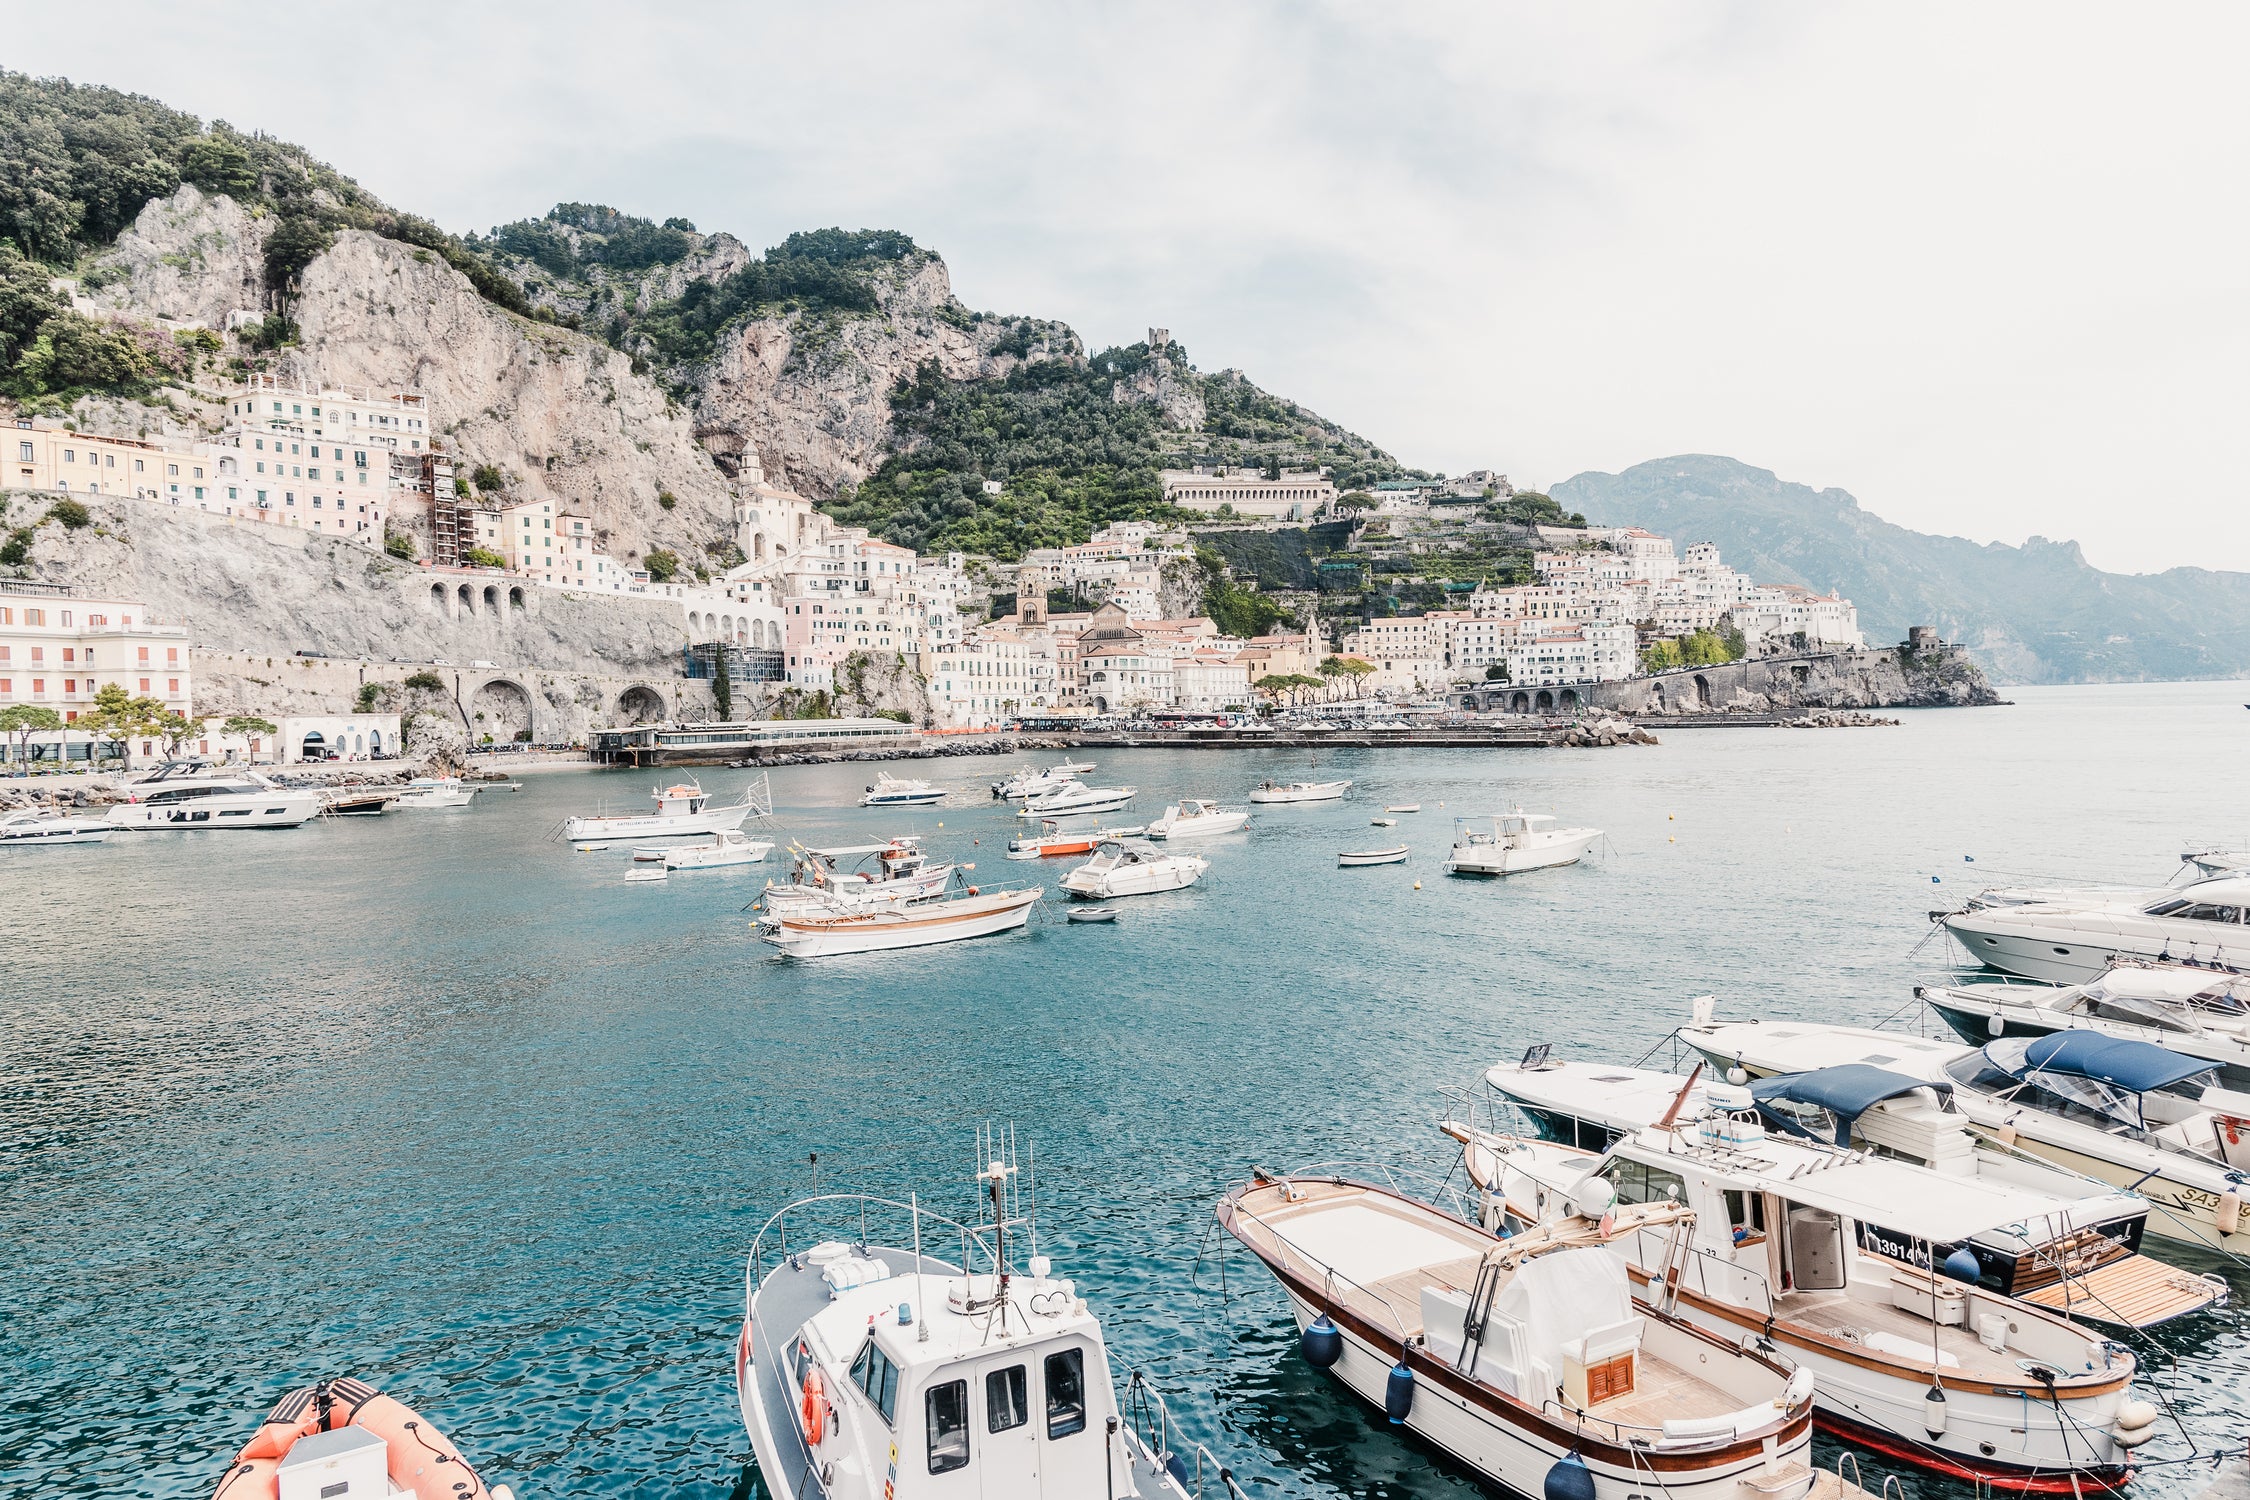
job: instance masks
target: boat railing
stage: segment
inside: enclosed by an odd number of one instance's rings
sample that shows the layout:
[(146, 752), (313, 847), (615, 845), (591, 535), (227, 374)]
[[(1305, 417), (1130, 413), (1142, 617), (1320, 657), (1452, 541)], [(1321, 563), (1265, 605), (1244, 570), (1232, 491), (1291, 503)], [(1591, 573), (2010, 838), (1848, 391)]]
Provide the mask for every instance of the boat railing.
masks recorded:
[[(1340, 1272), (1331, 1265), (1294, 1243), (1268, 1220), (1242, 1208), (1238, 1199), (1234, 1209), (1239, 1216), (1256, 1222), (1280, 1257), (1282, 1269), (1293, 1269), (1321, 1284), (1324, 1301), (1333, 1306), (1339, 1301), (1339, 1288), (1356, 1295), (1350, 1300), (1364, 1311), (1378, 1311), (1391, 1326), (1403, 1347), (1411, 1336), (1388, 1299)], [(1286, 1179), (1275, 1179), (1280, 1184), (1287, 1185)]]
[(1191, 1445), (1187, 1452), (1176, 1452), (1172, 1445), (1178, 1435), (1163, 1395), (1143, 1373), (1137, 1369), (1130, 1372), (1125, 1397), (1125, 1421), (1134, 1438), (1157, 1466), (1163, 1468), (1196, 1500), (1205, 1495), (1206, 1475), (1219, 1486), (1215, 1493), (1227, 1500), (1245, 1500), (1244, 1492), (1231, 1471), (1199, 1440), (1185, 1439)]
[(972, 1226), (935, 1211), (920, 1208), (917, 1200), (903, 1202), (872, 1194), (846, 1192), (813, 1195), (788, 1204), (770, 1216), (754, 1238), (746, 1268), (746, 1305), (764, 1277), (769, 1257), (776, 1263), (792, 1254), (788, 1241), (793, 1215), (800, 1226), (815, 1216), (811, 1211), (823, 1205), (829, 1211), (816, 1219), (822, 1226), (807, 1243), (814, 1243), (821, 1234), (832, 1235), (849, 1223), (849, 1210), (857, 1210), (857, 1232), (853, 1243), (863, 1247), (877, 1242), (870, 1230), (870, 1211), (875, 1211), (874, 1224), (898, 1227), (897, 1216), (904, 1215), (910, 1232), (906, 1244), (926, 1255), (933, 1240), (956, 1240), (963, 1248), (962, 1270), (968, 1270), (970, 1248), (992, 1257), (996, 1250), (991, 1223)]
[(1384, 1185), (1398, 1195), (1416, 1199), (1471, 1224), (1476, 1222), (1474, 1207), (1450, 1180), (1421, 1170), (1388, 1163), (1353, 1160), (1334, 1160), (1308, 1164), (1273, 1179), (1286, 1184), (1300, 1178), (1333, 1181), (1347, 1180), (1347, 1174), (1375, 1174), (1380, 1176)]
[[(1663, 1426), (1618, 1422), (1594, 1416), (1571, 1406), (1556, 1397), (1546, 1397), (1537, 1407), (1542, 1416), (1563, 1426), (1575, 1426), (1581, 1434), (1603, 1442), (1601, 1433), (1605, 1428), (1609, 1434), (1606, 1440), (1612, 1446), (1635, 1449), (1656, 1447), (1664, 1438)], [(1735, 1441), (1735, 1434), (1728, 1432), (1714, 1435), (1704, 1441), (1714, 1443)], [(1689, 1446), (1675, 1440), (1674, 1447)]]

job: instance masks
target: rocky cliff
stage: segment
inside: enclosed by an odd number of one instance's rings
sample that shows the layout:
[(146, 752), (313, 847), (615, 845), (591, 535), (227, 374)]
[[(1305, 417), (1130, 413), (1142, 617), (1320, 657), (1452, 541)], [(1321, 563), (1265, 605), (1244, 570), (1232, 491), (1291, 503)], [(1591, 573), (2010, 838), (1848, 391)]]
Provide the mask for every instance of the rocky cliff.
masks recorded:
[[(1632, 714), (1760, 714), (1817, 709), (1983, 706), (2000, 702), (1981, 670), (1964, 650), (1950, 645), (1916, 650), (1903, 646), (1887, 650), (1840, 651), (1795, 657), (1749, 660), (1593, 686), (1587, 693), (1590, 704)], [(1495, 684), (1495, 691), (1512, 698), (1514, 690)]]

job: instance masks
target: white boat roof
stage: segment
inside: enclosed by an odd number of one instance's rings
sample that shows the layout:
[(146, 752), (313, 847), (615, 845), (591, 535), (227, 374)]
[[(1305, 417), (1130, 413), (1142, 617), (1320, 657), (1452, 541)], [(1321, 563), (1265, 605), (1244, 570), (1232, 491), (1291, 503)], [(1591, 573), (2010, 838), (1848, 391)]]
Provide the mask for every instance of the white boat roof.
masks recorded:
[[(1027, 1308), (1033, 1294), (1059, 1292), (1062, 1282), (1034, 1278), (1019, 1271), (1010, 1279), (1010, 1311), (1004, 1330), (989, 1312), (962, 1313), (949, 1306), (948, 1290), (961, 1284), (962, 1276), (931, 1273), (893, 1275), (837, 1294), (803, 1325), (815, 1329), (834, 1359), (849, 1360), (870, 1333), (893, 1363), (908, 1369), (931, 1367), (1013, 1346), (1033, 1347), (1078, 1333), (1101, 1345), (1100, 1325), (1081, 1298), (1040, 1297), (1041, 1307), (1060, 1307), (1059, 1313), (1034, 1315)], [(912, 1263), (912, 1253), (877, 1249), (874, 1256), (899, 1267)], [(973, 1282), (982, 1294), (990, 1295), (991, 1274), (978, 1273)], [(901, 1303), (911, 1307), (914, 1323), (901, 1327), (898, 1316)]]
[(1756, 1062), (1762, 1068), (1794, 1073), (1847, 1064), (1863, 1064), (1920, 1079), (1948, 1081), (1944, 1066), (1972, 1049), (1956, 1040), (1922, 1038), (1874, 1029), (1814, 1023), (1751, 1021), (1682, 1028), (1681, 1036), (1699, 1047)]
[[(1489, 1068), (1485, 1080), (1496, 1090), (1536, 1106), (1555, 1108), (1618, 1130), (1632, 1130), (1652, 1125), (1670, 1108), (1685, 1079), (1680, 1075), (1656, 1070), (1568, 1061), (1552, 1061), (1531, 1070), (1512, 1063)], [(1707, 1068), (1691, 1090), (1681, 1118), (1701, 1114), (1707, 1106), (1703, 1084), (1710, 1074)]]

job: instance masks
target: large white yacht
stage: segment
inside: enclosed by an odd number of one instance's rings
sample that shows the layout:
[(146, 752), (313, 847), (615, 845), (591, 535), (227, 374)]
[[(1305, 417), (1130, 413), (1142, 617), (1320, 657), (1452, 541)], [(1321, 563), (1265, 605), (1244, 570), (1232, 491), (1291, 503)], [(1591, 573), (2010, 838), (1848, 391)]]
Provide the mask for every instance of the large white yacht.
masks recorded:
[[(979, 1192), (987, 1207), (977, 1223), (955, 1222), (907, 1202), (838, 1193), (796, 1202), (773, 1215), (752, 1243), (747, 1273), (746, 1315), (734, 1358), (738, 1404), (762, 1481), (774, 1500), (1043, 1500), (1138, 1496), (1145, 1500), (1188, 1500), (1196, 1493), (1174, 1474), (1210, 1474), (1212, 1495), (1225, 1493), (1208, 1449), (1171, 1453), (1169, 1422), (1139, 1420), (1162, 1409), (1138, 1377), (1121, 1394), (1113, 1378), (1101, 1324), (1074, 1281), (1058, 1276), (1020, 1205), (1012, 1150), (980, 1140)], [(957, 1264), (930, 1252), (941, 1249), (962, 1256)]]
[(1813, 1372), (1820, 1423), (1904, 1462), (2011, 1491), (2074, 1497), (2127, 1479), (2131, 1450), (2155, 1435), (2159, 1408), (2127, 1397), (2136, 1366), (2132, 1353), (2062, 1315), (1982, 1285), (1969, 1242), (1993, 1223), (1994, 1205), (1985, 1186), (1821, 1142), (1772, 1136), (1749, 1109), (1748, 1091), (1712, 1084), (1701, 1110), (1688, 1104), (1594, 1152), (1457, 1120), (1441, 1127), (1459, 1143), (1488, 1228), (1512, 1234), (1571, 1215), (1611, 1215), (1622, 1205), (1678, 1203), (1692, 1210), (1683, 1251), (1678, 1226), (1652, 1226), (1612, 1238), (1644, 1306), (1673, 1306), (1688, 1323)]
[[(1919, 1085), (1943, 1106), (1926, 1110), (1939, 1121), (1964, 1121), (1988, 1144), (1985, 1151), (2029, 1154), (2074, 1173), (2139, 1194), (2151, 1203), (2147, 1236), (2249, 1254), (2250, 1095), (2219, 1087), (2216, 1069), (2201, 1058), (2085, 1029), (2005, 1038), (1977, 1047), (1872, 1029), (1799, 1022), (1742, 1022), (1683, 1027), (1680, 1038), (1716, 1062), (1777, 1083), (1851, 1073)], [(1855, 1138), (1913, 1146), (1892, 1111), (1901, 1100), (1886, 1099), (1844, 1125)], [(1781, 1089), (1760, 1081), (1761, 1099)]]
[(1915, 992), (1958, 1034), (1973, 1045), (2001, 1036), (2042, 1035), (2063, 1030), (2087, 1030), (2122, 1039), (2143, 1041), (2202, 1059), (2219, 1069), (2224, 1082), (2233, 1089), (2250, 1091), (2250, 975), (2186, 965), (2135, 964), (2117, 965), (2088, 982), (2059, 986), (1985, 975), (1968, 982), (1920, 986)]
[(1795, 1075), (1793, 1090), (1759, 1085), (1769, 1098), (1694, 1075), (1543, 1058), (1489, 1069), (1486, 1089), (1530, 1117), (1541, 1134), (1585, 1148), (1605, 1149), (1678, 1109), (1709, 1111), (1723, 1097), (1741, 1096), (1740, 1109), (1763, 1121), (1761, 1139), (1774, 1143), (1816, 1141), (1848, 1150), (1854, 1136), (1882, 1156), (1889, 1198), (1868, 1198), (1857, 1213), (1867, 1241), (1893, 1254), (1912, 1241), (1918, 1195), (1959, 1195), (1959, 1217), (1977, 1219), (1958, 1245), (1939, 1245), (1938, 1260), (1958, 1247), (1966, 1251), (1978, 1282), (1995, 1292), (2082, 1317), (2137, 1328), (2197, 1312), (2224, 1300), (2225, 1288), (2137, 1253), (2151, 1213), (2146, 1198), (2053, 1165), (1997, 1150), (1980, 1151), (1968, 1120), (1942, 1111), (1921, 1079), (1900, 1075), (1837, 1077), (1838, 1069)]
[(2250, 875), (2223, 875), (2156, 892), (1970, 907), (1938, 917), (1972, 958), (1992, 968), (2055, 984), (2077, 984), (2092, 980), (2122, 960), (2183, 961), (2233, 969), (2250, 967), (2250, 927), (2245, 927), (2245, 911), (2250, 908)]
[(1559, 826), (1556, 817), (1517, 810), (1490, 817), (1454, 819), (1455, 838), (1444, 867), (1450, 874), (1498, 876), (1575, 863), (1591, 851), (1603, 836), (1600, 829)]
[(710, 796), (693, 779), (651, 791), (656, 811), (646, 814), (598, 814), (574, 816), (563, 821), (561, 835), (580, 849), (593, 849), (612, 843), (666, 836), (707, 834), (740, 829), (749, 816), (770, 816), (772, 809), (770, 784), (764, 776), (745, 788), (742, 800), (728, 806), (712, 807)]
[(295, 827), (319, 814), (322, 800), (318, 791), (283, 787), (258, 772), (240, 767), (217, 767), (206, 761), (171, 761), (125, 788), (130, 801), (111, 807), (107, 820), (119, 828), (148, 830)]

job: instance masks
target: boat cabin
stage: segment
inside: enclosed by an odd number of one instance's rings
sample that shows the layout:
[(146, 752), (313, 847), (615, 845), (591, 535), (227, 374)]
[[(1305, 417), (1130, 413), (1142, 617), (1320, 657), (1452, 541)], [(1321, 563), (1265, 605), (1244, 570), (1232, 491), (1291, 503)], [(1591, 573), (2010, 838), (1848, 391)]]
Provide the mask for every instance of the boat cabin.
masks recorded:
[(682, 816), (701, 812), (708, 801), (708, 796), (696, 782), (687, 782), (653, 790), (652, 796), (656, 803), (658, 816)]
[(2250, 1095), (2220, 1087), (2215, 1064), (2146, 1043), (2074, 1029), (2028, 1038), (2004, 1038), (1961, 1057), (1947, 1069), (1962, 1088), (2164, 1149), (2191, 1152), (2230, 1168), (2250, 1171)]
[(964, 1274), (926, 1259), (917, 1272), (912, 1251), (883, 1251), (828, 1241), (797, 1254), (764, 1283), (754, 1303), (753, 1357), (767, 1386), (766, 1414), (786, 1463), (802, 1459), (801, 1470), (824, 1478), (797, 1491), (842, 1500), (916, 1500), (997, 1495), (1097, 1496), (1130, 1490), (1123, 1453), (1112, 1462), (1108, 1427), (1119, 1411), (1100, 1327), (1070, 1281), (1055, 1279), (1043, 1256), (1031, 1259), (1029, 1275)]

